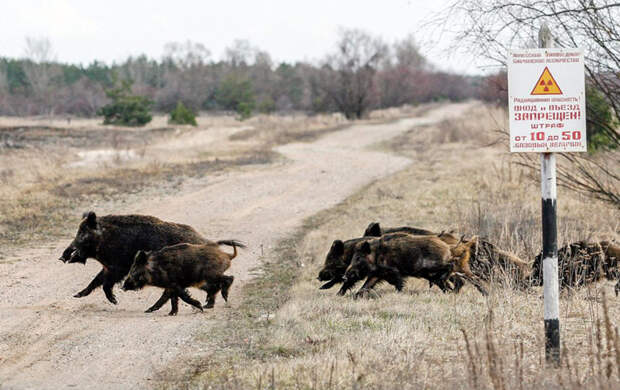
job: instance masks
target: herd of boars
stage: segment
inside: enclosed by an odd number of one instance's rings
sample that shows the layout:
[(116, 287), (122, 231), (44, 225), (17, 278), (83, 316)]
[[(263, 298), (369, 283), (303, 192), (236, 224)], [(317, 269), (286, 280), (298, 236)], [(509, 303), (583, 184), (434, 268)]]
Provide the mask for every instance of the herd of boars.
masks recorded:
[[(341, 283), (338, 294), (343, 295), (359, 281), (366, 279), (361, 288), (355, 294), (356, 298), (366, 294), (378, 283), (384, 281), (392, 285), (399, 291), (403, 288), (403, 278), (414, 277), (428, 280), (430, 286), (436, 285), (443, 291), (458, 292), (467, 281), (477, 288), (485, 296), (491, 283), (507, 284), (513, 288), (526, 289), (532, 286), (542, 286), (542, 256), (538, 254), (532, 263), (522, 260), (517, 256), (475, 236), (467, 240), (462, 235), (460, 239), (451, 232), (436, 232), (414, 227), (382, 228), (378, 222), (371, 222), (361, 237), (344, 241), (334, 240), (318, 275), (318, 281), (326, 282), (320, 288), (325, 290)], [(558, 250), (560, 288), (573, 288), (596, 282), (603, 278), (616, 281), (615, 290), (617, 296), (620, 292), (620, 245), (607, 241), (584, 242), (580, 241), (565, 246)]]
[[(85, 264), (88, 258), (96, 259), (103, 267), (88, 286), (73, 296), (78, 298), (87, 296), (100, 286), (109, 302), (118, 304), (112, 288), (121, 281), (123, 290), (138, 290), (148, 285), (164, 289), (162, 295), (146, 312), (156, 311), (170, 300), (171, 306), (170, 316), (178, 313), (178, 298), (201, 311), (205, 308), (213, 308), (218, 292), (227, 301), (230, 288), (234, 280), (233, 276), (224, 274), (237, 254), (237, 248), (246, 248), (241, 242), (233, 239), (213, 241), (206, 239), (190, 226), (161, 220), (155, 217), (140, 215), (108, 215), (99, 217), (92, 211), (84, 213), (75, 237), (59, 258), (64, 262)], [(458, 237), (451, 232), (436, 232), (414, 227), (384, 228), (374, 221), (366, 229), (362, 237), (344, 241), (334, 240), (317, 279), (325, 282), (320, 288), (325, 290), (341, 283), (338, 294), (342, 296), (358, 282), (365, 279), (363, 286), (353, 296), (358, 297), (369, 292), (377, 284), (384, 281), (401, 291), (406, 277), (425, 278), (431, 287), (435, 285), (445, 292), (458, 292), (468, 282), (484, 295), (488, 294), (489, 284), (497, 282), (508, 283), (511, 287), (523, 289), (542, 284), (542, 260), (540, 254), (531, 264), (483, 239)], [(620, 246), (609, 241), (583, 242), (569, 244), (558, 251), (561, 287), (578, 287), (605, 278), (618, 281), (615, 287), (616, 296), (620, 291)], [(196, 287), (208, 293), (204, 307), (188, 293), (188, 287)], [(232, 246), (233, 254), (222, 251), (221, 246)]]

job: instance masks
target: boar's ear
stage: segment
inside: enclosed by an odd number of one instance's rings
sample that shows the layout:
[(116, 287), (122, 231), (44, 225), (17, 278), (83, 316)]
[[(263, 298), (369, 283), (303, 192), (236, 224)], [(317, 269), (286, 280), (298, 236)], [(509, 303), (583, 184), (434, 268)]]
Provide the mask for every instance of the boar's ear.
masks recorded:
[(364, 242), (361, 246), (360, 249), (361, 253), (365, 254), (366, 255), (370, 254), (371, 252), (370, 244), (368, 242)]
[(371, 222), (366, 229), (364, 233), (365, 238), (366, 237), (379, 237), (382, 235), (381, 232), (380, 224), (377, 222)]
[(146, 263), (148, 258), (146, 253), (144, 251), (140, 250), (136, 253), (134, 260), (134, 264), (139, 266), (147, 264)]
[(467, 242), (467, 246), (471, 248), (474, 244), (477, 244), (478, 238), (478, 236), (474, 236)]
[(89, 227), (95, 229), (97, 224), (96, 215), (94, 211), (88, 211), (83, 214), (83, 219), (86, 219), (87, 225)]
[(344, 245), (343, 241), (339, 240), (335, 240), (334, 242), (333, 240), (332, 246), (330, 252), (335, 255), (338, 256), (344, 254)]

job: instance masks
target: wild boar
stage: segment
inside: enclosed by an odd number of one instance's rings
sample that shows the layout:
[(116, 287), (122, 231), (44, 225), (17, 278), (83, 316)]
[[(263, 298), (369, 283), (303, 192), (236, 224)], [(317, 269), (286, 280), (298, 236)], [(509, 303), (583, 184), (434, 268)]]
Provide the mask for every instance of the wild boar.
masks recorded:
[[(416, 233), (419, 235), (434, 235), (450, 245), (456, 244), (458, 240), (455, 236), (450, 233), (441, 232), (440, 234), (427, 230), (418, 228), (404, 227), (382, 229), (378, 222), (374, 222), (369, 225), (364, 233), (364, 237), (351, 239), (346, 241), (338, 240), (333, 241), (332, 245), (326, 256), (323, 268), (320, 271), (317, 279), (320, 281), (329, 281), (320, 287), (320, 289), (328, 289), (339, 283), (342, 283), (342, 278), (348, 266), (351, 262), (355, 245), (361, 242), (366, 241), (374, 237), (379, 237), (384, 233), (407, 233), (411, 234)], [(455, 280), (454, 283), (459, 284), (459, 280)]]
[[(608, 280), (619, 280), (615, 287), (615, 292), (617, 296), (620, 291), (620, 245), (613, 242), (603, 240), (591, 242), (585, 241), (577, 241), (558, 249), (558, 260), (559, 282), (560, 288), (577, 288), (588, 284), (597, 282), (604, 277)], [(536, 286), (543, 286), (542, 258), (542, 254), (538, 254), (535, 258), (532, 268), (531, 277), (531, 285)]]
[(172, 309), (169, 315), (176, 315), (178, 311), (178, 298), (202, 311), (202, 305), (190, 296), (186, 289), (193, 286), (199, 288), (206, 284), (208, 288), (208, 301), (204, 308), (213, 308), (217, 292), (221, 290), (223, 298), (227, 301), (228, 297), (228, 291), (235, 277), (223, 275), (231, 264), (231, 260), (237, 256), (237, 246), (245, 247), (241, 244), (236, 242), (232, 244), (234, 252), (230, 254), (223, 252), (216, 244), (189, 244), (185, 243), (168, 246), (156, 251), (147, 252), (140, 250), (136, 255), (128, 275), (122, 286), (123, 290), (138, 290), (148, 285), (164, 288), (164, 292), (161, 298), (145, 312), (149, 313), (157, 310), (169, 300), (171, 300)]
[[(75, 238), (65, 250), (60, 258), (63, 262), (85, 264), (88, 258), (93, 258), (100, 262), (103, 268), (86, 288), (73, 296), (77, 298), (88, 296), (94, 289), (102, 286), (107, 299), (114, 304), (118, 304), (113, 291), (113, 286), (124, 278), (129, 271), (138, 250), (157, 250), (167, 246), (182, 243), (203, 244), (214, 243), (204, 238), (190, 226), (163, 221), (155, 217), (140, 215), (109, 215), (98, 217), (91, 211), (84, 214)], [(220, 240), (218, 244), (233, 246), (238, 242), (233, 240)], [(206, 292), (208, 286), (203, 286)]]
[(356, 295), (360, 295), (372, 288), (379, 282), (384, 280), (393, 285), (400, 291), (403, 286), (403, 277), (417, 277), (426, 279), (436, 284), (445, 292), (449, 289), (446, 284), (447, 279), (456, 272), (476, 286), (483, 295), (487, 294), (485, 290), (468, 268), (469, 252), (475, 240), (459, 243), (453, 248), (435, 236), (415, 236), (399, 233), (391, 233), (356, 245), (352, 261), (345, 273), (343, 284), (339, 294), (343, 294), (358, 281), (366, 277), (366, 281)]
[(326, 256), (323, 268), (319, 271), (318, 278), (319, 281), (329, 281), (320, 287), (320, 289), (328, 289), (339, 283), (342, 283), (342, 278), (350, 262), (354, 252), (355, 244), (372, 239), (372, 237), (363, 237), (344, 241), (340, 240), (334, 240)]

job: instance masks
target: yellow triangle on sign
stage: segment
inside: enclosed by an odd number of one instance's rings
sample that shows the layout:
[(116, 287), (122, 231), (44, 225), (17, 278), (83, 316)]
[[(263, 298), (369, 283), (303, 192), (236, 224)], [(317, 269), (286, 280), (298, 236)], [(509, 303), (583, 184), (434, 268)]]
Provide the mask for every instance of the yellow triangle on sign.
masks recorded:
[(560, 95), (563, 93), (547, 67), (546, 66), (542, 73), (532, 91), (530, 95)]

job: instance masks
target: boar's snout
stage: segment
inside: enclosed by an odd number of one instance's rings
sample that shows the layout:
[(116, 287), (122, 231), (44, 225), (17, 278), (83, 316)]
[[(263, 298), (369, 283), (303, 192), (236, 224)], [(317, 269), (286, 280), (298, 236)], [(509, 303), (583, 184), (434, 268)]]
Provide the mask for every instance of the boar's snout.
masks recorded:
[(78, 263), (85, 264), (86, 262), (86, 257), (82, 252), (82, 251), (78, 249), (74, 249), (71, 254), (67, 263)]
[(63, 252), (61, 256), (60, 255), (59, 260), (65, 262), (65, 263), (70, 260), (73, 253), (75, 249), (73, 246), (74, 245), (69, 245)]

